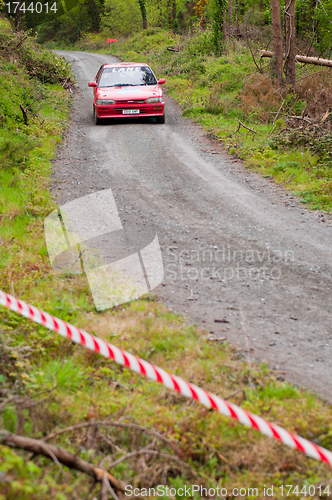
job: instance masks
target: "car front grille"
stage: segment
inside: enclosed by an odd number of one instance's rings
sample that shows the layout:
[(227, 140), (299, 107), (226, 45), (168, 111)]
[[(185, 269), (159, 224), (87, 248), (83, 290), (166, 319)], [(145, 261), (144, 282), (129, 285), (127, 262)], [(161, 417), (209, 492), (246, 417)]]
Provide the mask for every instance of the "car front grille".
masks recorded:
[(145, 101), (143, 100), (115, 100), (116, 104), (126, 105), (130, 105), (132, 104), (136, 105), (139, 104), (144, 104)]

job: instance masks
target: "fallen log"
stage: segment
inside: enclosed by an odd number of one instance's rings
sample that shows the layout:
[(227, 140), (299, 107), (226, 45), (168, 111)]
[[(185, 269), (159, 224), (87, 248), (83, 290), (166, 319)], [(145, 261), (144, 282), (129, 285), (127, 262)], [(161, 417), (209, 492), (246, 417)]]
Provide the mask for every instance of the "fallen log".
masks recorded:
[(48, 444), (40, 440), (26, 437), (9, 432), (4, 430), (0, 430), (0, 444), (13, 448), (20, 449), (34, 453), (36, 455), (42, 455), (66, 466), (84, 473), (94, 478), (98, 482), (102, 483), (105, 474), (112, 487), (117, 491), (125, 492), (125, 488), (122, 482), (116, 478), (107, 471), (88, 462), (62, 448)]
[[(318, 58), (316, 57), (308, 57), (299, 55), (295, 55), (295, 60), (301, 63), (308, 64), (312, 64), (322, 66), (332, 67), (332, 60)], [(259, 50), (260, 58), (268, 57), (271, 58), (273, 57), (273, 52), (271, 51), (263, 50)]]

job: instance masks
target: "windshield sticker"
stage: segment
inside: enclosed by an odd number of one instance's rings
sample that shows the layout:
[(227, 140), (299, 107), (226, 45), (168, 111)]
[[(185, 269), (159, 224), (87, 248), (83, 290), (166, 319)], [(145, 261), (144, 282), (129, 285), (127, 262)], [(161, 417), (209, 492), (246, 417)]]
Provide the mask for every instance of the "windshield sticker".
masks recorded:
[(138, 66), (134, 67), (130, 67), (122, 68), (124, 67), (116, 68), (107, 68), (107, 70), (113, 73), (118, 72), (126, 72), (145, 71), (143, 70), (148, 71), (148, 69), (147, 67), (143, 67)]

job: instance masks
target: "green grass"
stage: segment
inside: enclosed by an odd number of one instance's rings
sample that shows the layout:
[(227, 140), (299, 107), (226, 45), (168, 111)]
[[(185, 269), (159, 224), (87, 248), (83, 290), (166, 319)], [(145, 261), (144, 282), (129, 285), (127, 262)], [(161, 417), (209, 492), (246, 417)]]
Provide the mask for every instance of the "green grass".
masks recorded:
[[(25, 125), (19, 109), (24, 89), (35, 84), (22, 62), (13, 65), (4, 57), (2, 61), (2, 76), (15, 69), (18, 78), (10, 81), (12, 104), (3, 99), (6, 125), (0, 132), (2, 139), (30, 137), (33, 141), (23, 163), (17, 162), (17, 150), (0, 171), (0, 288), (127, 350), (214, 393), (225, 397), (239, 390), (231, 399), (243, 407), (326, 447), (332, 448), (332, 408), (313, 395), (280, 379), (265, 365), (248, 364), (228, 345), (209, 342), (205, 332), (168, 310), (151, 296), (106, 311), (96, 312), (85, 276), (57, 274), (50, 268), (43, 232), (43, 220), (55, 206), (48, 190), (51, 163), (69, 117), (70, 98), (60, 85), (38, 81), (44, 97), (37, 117), (30, 116), (29, 126)], [(51, 432), (76, 424), (105, 418), (119, 411), (112, 419), (153, 427), (180, 448), (180, 458), (195, 470), (196, 478), (161, 458), (145, 459), (145, 466), (137, 459), (122, 462), (111, 470), (115, 476), (132, 484), (145, 486), (154, 475), (153, 485), (166, 484), (176, 486), (193, 483), (211, 487), (258, 487), (261, 492), (264, 484), (291, 484), (301, 486), (330, 480), (330, 468), (214, 412), (87, 350), (2, 307), (0, 321), (0, 399), (14, 394), (42, 402), (28, 409), (10, 402), (2, 412), (2, 428), (36, 438), (43, 438)], [(85, 498), (93, 482), (87, 476), (64, 468), (63, 472), (50, 460), (0, 446), (0, 469), (10, 480), (1, 483), (0, 500), (59, 500)], [(105, 437), (92, 434), (88, 427), (58, 435), (52, 442), (97, 465), (102, 459), (106, 467), (123, 453), (149, 444), (162, 452), (175, 453), (165, 442), (154, 442), (151, 436), (131, 429), (110, 426), (101, 428)], [(251, 158), (263, 169), (279, 169), (283, 179), (297, 168), (298, 152), (288, 151), (282, 159), (273, 148), (262, 147), (262, 151), (253, 150)], [(205, 114), (191, 108), (191, 91), (199, 100), (209, 98), (208, 87), (202, 84), (188, 89), (190, 79), (184, 78), (178, 65), (179, 75), (169, 77), (188, 99), (188, 111), (203, 119)], [(236, 94), (241, 83), (222, 57), (216, 67), (207, 59), (199, 63), (217, 73), (227, 66), (229, 84)], [(166, 45), (179, 43), (179, 39), (158, 32), (161, 59)], [(190, 50), (194, 51), (208, 43), (207, 39), (192, 43)], [(205, 113), (206, 119), (223, 121), (218, 113)], [(0, 36), (9, 37), (8, 31), (1, 25)], [(198, 82), (203, 67), (196, 66)], [(309, 162), (314, 166), (319, 163), (313, 155)], [(237, 56), (246, 63), (245, 54), (240, 51)], [(148, 466), (148, 475), (137, 479)], [(228, 123), (236, 124), (234, 117)]]

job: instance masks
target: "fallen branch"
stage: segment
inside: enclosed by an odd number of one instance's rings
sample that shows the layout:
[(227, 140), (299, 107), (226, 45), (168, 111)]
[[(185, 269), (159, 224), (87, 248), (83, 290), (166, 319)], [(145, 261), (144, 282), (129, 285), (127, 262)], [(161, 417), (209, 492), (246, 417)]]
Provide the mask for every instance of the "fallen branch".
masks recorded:
[(125, 455), (121, 457), (109, 465), (108, 468), (112, 469), (113, 468), (124, 461), (136, 456), (144, 454), (148, 454), (157, 456), (161, 458), (165, 458), (165, 459), (174, 461), (180, 465), (180, 467), (189, 469), (193, 476), (197, 477), (197, 475), (193, 468), (188, 464), (177, 457), (169, 453), (161, 452), (156, 450), (152, 450), (147, 448), (136, 450)]
[[(123, 428), (131, 428), (139, 430), (148, 434), (152, 435), (168, 444), (172, 449), (178, 453), (180, 453), (180, 449), (170, 440), (164, 436), (154, 429), (150, 429), (135, 423), (116, 422), (105, 419), (106, 420), (92, 422), (96, 427), (107, 426), (111, 426)], [(50, 434), (44, 438), (44, 442), (48, 441), (59, 435), (63, 433), (69, 432), (86, 427), (88, 427), (91, 425), (91, 421), (77, 424), (57, 431)]]
[(247, 400), (247, 397), (244, 389), (239, 389), (235, 391), (230, 394), (224, 399), (228, 400), (234, 396), (240, 393), (244, 394), (243, 395), (243, 400)]
[(293, 173), (291, 173), (287, 180), (283, 183), (279, 184), (279, 186), (283, 186), (287, 184), (293, 180), (295, 176), (295, 175), (294, 171)]
[(237, 118), (238, 122), (239, 123), (238, 128), (235, 133), (237, 133), (240, 129), (241, 126), (248, 130), (249, 131), (253, 132), (253, 133), (257, 134), (258, 133), (254, 130), (250, 128), (245, 125)]
[[(295, 58), (296, 61), (301, 63), (308, 64), (312, 64), (322, 66), (332, 67), (332, 60), (324, 59), (313, 57), (309, 57), (300, 55), (296, 55)], [(269, 57), (267, 58), (272, 58), (274, 54), (273, 53), (272, 51), (263, 50), (259, 50), (260, 58)]]
[(234, 469), (238, 471), (240, 470), (239, 468), (235, 466), (231, 463), (219, 452), (217, 452), (217, 455), (219, 458), (221, 460)]
[(0, 444), (5, 445), (9, 447), (28, 451), (36, 455), (42, 455), (48, 458), (50, 458), (72, 469), (74, 469), (84, 473), (92, 477), (97, 481), (101, 483), (103, 478), (103, 475), (106, 474), (108, 480), (113, 487), (118, 491), (124, 492), (125, 488), (121, 481), (116, 478), (105, 470), (90, 463), (62, 448), (47, 444), (41, 440), (26, 437), (11, 433), (2, 429), (0, 432)]
[(11, 396), (9, 397), (0, 404), (0, 412), (9, 404), (14, 404), (17, 408), (18, 406), (23, 409), (28, 409), (38, 405), (42, 403), (49, 398), (50, 395), (56, 390), (57, 386), (57, 383), (55, 378), (54, 380), (54, 385), (52, 389), (48, 391), (43, 391), (45, 392), (39, 394), (45, 394), (43, 393), (47, 392), (47, 395), (43, 398), (39, 400), (32, 399), (27, 397), (25, 397), (18, 395)]
[(312, 123), (314, 123), (309, 118), (300, 116), (292, 115), (294, 116), (287, 116), (287, 118), (292, 119), (297, 119), (305, 121), (311, 124)]
[(108, 480), (106, 474), (104, 473), (102, 481), (101, 494), (101, 500), (108, 500), (109, 498), (108, 492), (109, 492), (114, 500), (119, 500), (118, 496), (116, 495), (114, 491), (110, 485)]
[(278, 110), (274, 119), (272, 123), (274, 124), (277, 119), (280, 112), (284, 104), (286, 99), (284, 99)]
[(321, 123), (324, 123), (326, 119), (330, 116), (331, 112), (328, 110), (330, 109), (328, 109), (325, 114), (323, 118), (321, 119)]
[[(19, 406), (23, 409), (27, 409), (36, 406), (40, 403), (40, 401), (36, 401), (32, 399), (25, 397), (17, 395), (13, 396), (11, 396), (1, 402), (0, 407), (0, 412), (2, 412), (8, 404), (15, 404), (15, 406)], [(43, 400), (45, 399), (44, 397)]]
[(122, 453), (127, 453), (113, 442), (110, 438), (103, 433), (101, 432), (99, 432), (99, 433), (96, 437), (105, 441), (110, 447), (114, 448), (118, 451)]

